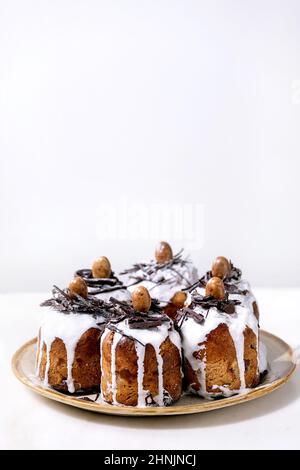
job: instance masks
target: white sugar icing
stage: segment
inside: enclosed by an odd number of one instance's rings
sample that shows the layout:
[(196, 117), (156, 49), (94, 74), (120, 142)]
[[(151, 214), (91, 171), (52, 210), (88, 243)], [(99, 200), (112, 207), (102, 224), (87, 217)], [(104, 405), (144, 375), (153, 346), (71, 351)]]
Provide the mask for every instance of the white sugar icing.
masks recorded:
[(264, 343), (260, 340), (259, 343), (259, 372), (261, 373), (265, 372), (268, 368), (267, 349)]
[(126, 301), (131, 300), (131, 295), (129, 291), (125, 286), (124, 288), (118, 289), (108, 292), (103, 292), (95, 295), (96, 298), (103, 300), (107, 302), (108, 302), (111, 297), (113, 297), (118, 300), (121, 301)]
[(50, 355), (52, 344), (56, 338), (61, 339), (65, 345), (67, 357), (67, 378), (66, 382), (67, 388), (70, 393), (75, 393), (75, 388), (72, 373), (73, 364), (76, 347), (82, 335), (91, 328), (99, 329), (101, 327), (96, 323), (101, 323), (105, 322), (104, 317), (100, 315), (95, 318), (91, 315), (85, 314), (71, 313), (67, 314), (51, 309), (47, 309), (44, 313), (43, 319), (40, 328), (40, 333), (39, 346), (37, 360), (36, 375), (39, 375), (44, 344), (46, 347), (46, 362), (45, 375), (43, 384), (46, 388), (48, 385), (48, 376), (50, 365)]
[[(163, 304), (167, 304), (175, 293), (195, 283), (198, 279), (198, 271), (189, 259), (184, 265), (177, 265), (173, 268), (167, 267), (163, 267), (151, 275), (149, 279), (141, 281), (131, 286), (128, 286), (128, 289), (131, 293), (136, 287), (141, 285), (147, 288), (152, 298), (156, 298)], [(134, 272), (134, 277), (143, 277), (145, 273), (141, 270)], [(129, 277), (127, 277), (127, 283), (129, 284), (135, 281)], [(164, 282), (160, 282), (163, 277)]]
[[(163, 342), (169, 337), (170, 341), (177, 347), (181, 358), (181, 338), (177, 331), (174, 330), (172, 320), (164, 322), (159, 326), (147, 329), (134, 329), (129, 327), (127, 318), (116, 325), (118, 330), (122, 331), (122, 334), (115, 332), (111, 348), (111, 383), (108, 384), (108, 388), (112, 393), (112, 403), (116, 405), (118, 404), (116, 397), (117, 392), (116, 375), (116, 348), (123, 335), (133, 337), (137, 356), (137, 361), (138, 407), (143, 407), (147, 406), (146, 399), (147, 395), (149, 395), (149, 391), (143, 389), (144, 367), (145, 348), (147, 344), (151, 344), (155, 351), (158, 368), (158, 396), (152, 397), (156, 405), (164, 406), (164, 397), (166, 393), (163, 384), (163, 359), (160, 353), (160, 348)], [(101, 339), (101, 351), (106, 336), (112, 331), (107, 327)], [(103, 381), (103, 367), (101, 367)], [(102, 393), (100, 398), (105, 399)]]
[(138, 378), (137, 376), (138, 388), (138, 402), (137, 406), (140, 407), (144, 407), (146, 403), (147, 391), (143, 389), (145, 388), (143, 387), (144, 369), (145, 347), (145, 346), (135, 341), (135, 345), (137, 357), (137, 370)]
[[(247, 326), (253, 331), (257, 339), (257, 346), (259, 349), (258, 335), (259, 329), (257, 320), (252, 310), (245, 306), (238, 305), (234, 314), (229, 315), (220, 311), (213, 307), (208, 310), (198, 306), (193, 310), (205, 318), (204, 322), (200, 324), (190, 317), (187, 316), (181, 327), (183, 352), (186, 359), (187, 359), (196, 375), (201, 387), (197, 393), (204, 397), (209, 397), (215, 393), (207, 392), (206, 383), (206, 365), (205, 342), (209, 334), (222, 324), (227, 325), (235, 347), (238, 366), (241, 384), (240, 390), (230, 391), (229, 388), (226, 392), (226, 396), (245, 390), (245, 376), (244, 353), (244, 331)], [(198, 359), (194, 357), (194, 352), (204, 349), (203, 359)], [(194, 389), (190, 386), (190, 391), (195, 393)], [(220, 388), (217, 383), (216, 387)]]

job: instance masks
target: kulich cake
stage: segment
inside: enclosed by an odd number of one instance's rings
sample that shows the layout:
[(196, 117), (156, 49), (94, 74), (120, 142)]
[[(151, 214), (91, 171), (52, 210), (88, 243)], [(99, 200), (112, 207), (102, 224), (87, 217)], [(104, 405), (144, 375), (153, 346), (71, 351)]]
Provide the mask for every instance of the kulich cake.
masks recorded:
[(87, 286), (82, 278), (77, 277), (70, 284), (68, 289), (64, 290), (54, 287), (52, 298), (41, 304), (48, 309), (44, 312), (44, 317), (40, 327), (38, 343), (36, 371), (44, 386), (50, 386), (58, 390), (70, 393), (97, 390), (99, 391), (99, 387), (101, 375), (100, 368), (100, 338), (111, 311), (112, 305), (87, 293)]
[(119, 405), (144, 407), (149, 406), (166, 406), (179, 399), (181, 395), (182, 385), (181, 353), (181, 342), (179, 334), (175, 329), (173, 322), (168, 316), (164, 314), (156, 301), (152, 301), (146, 287), (140, 286), (132, 292), (132, 302), (122, 302), (115, 300), (117, 311), (108, 323), (101, 339), (101, 397), (110, 404)]
[(138, 263), (122, 273), (123, 278), (118, 278), (112, 271), (110, 261), (103, 256), (95, 261), (90, 269), (79, 269), (67, 289), (62, 290), (54, 286), (51, 298), (42, 303), (45, 310), (39, 333), (36, 362), (36, 372), (45, 387), (50, 387), (65, 393), (101, 393), (100, 399), (112, 405), (137, 407), (167, 406), (177, 401), (182, 396), (182, 390), (208, 399), (231, 396), (257, 385), (263, 372), (268, 368), (264, 346), (260, 341), (258, 307), (249, 284), (242, 276), (242, 272), (224, 257), (217, 257), (210, 270), (200, 279), (191, 261), (183, 256), (182, 251), (174, 255), (168, 242), (160, 242), (155, 252), (155, 259), (147, 263)]
[[(194, 283), (198, 278), (197, 270), (189, 258), (183, 257), (183, 250), (174, 255), (169, 244), (165, 242), (160, 242), (155, 251), (155, 259), (147, 262), (136, 263), (133, 267), (122, 272), (121, 274), (126, 276), (126, 280), (128, 285), (128, 289), (132, 292), (135, 287), (140, 285), (146, 287), (149, 291), (152, 298), (158, 299), (162, 306), (169, 306), (169, 313), (173, 314), (178, 308), (178, 302), (173, 303), (172, 299), (178, 292)], [(184, 306), (180, 303), (180, 307)]]
[(251, 309), (257, 318), (259, 320), (259, 311), (256, 299), (252, 292), (249, 282), (242, 277), (242, 271), (236, 267), (226, 258), (222, 256), (218, 256), (213, 262), (211, 271), (209, 271), (193, 286), (198, 289), (198, 294), (204, 295), (207, 282), (213, 277), (218, 277), (223, 280), (225, 287), (230, 299), (234, 300), (238, 300), (244, 305)]
[(89, 295), (93, 295), (108, 302), (111, 296), (119, 300), (130, 300), (131, 298), (130, 293), (119, 278), (115, 276), (114, 272), (111, 269), (111, 264), (107, 257), (103, 256), (94, 261), (91, 269), (80, 269), (75, 272), (75, 276), (79, 276), (85, 280), (88, 290)]
[(258, 384), (260, 379), (260, 368), (266, 365), (259, 363), (259, 329), (258, 320), (249, 304), (238, 299), (231, 298), (222, 280), (218, 277), (213, 277), (206, 282), (205, 296), (200, 294), (197, 288), (190, 293), (190, 306), (180, 311), (178, 322), (181, 333), (184, 358), (184, 369), (186, 386), (189, 391), (206, 398), (210, 397), (227, 396), (241, 392)]

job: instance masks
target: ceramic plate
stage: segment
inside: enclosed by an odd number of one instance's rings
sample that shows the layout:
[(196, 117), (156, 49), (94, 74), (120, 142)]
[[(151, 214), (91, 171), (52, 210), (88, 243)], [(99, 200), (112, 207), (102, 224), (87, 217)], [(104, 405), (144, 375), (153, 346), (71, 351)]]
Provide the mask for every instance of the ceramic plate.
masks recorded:
[(193, 396), (183, 396), (176, 404), (166, 407), (156, 407), (142, 408), (118, 406), (113, 406), (103, 402), (99, 402), (96, 395), (82, 396), (76, 396), (64, 394), (49, 388), (43, 388), (34, 374), (36, 349), (36, 338), (23, 345), (14, 355), (12, 361), (13, 372), (20, 381), (32, 390), (40, 395), (59, 402), (76, 407), (100, 413), (130, 416), (128, 415), (141, 416), (176, 415), (199, 413), (242, 403), (261, 397), (270, 393), (286, 383), (294, 371), (296, 366), (293, 360), (293, 351), (283, 340), (265, 331), (261, 331), (261, 338), (267, 349), (268, 354), (269, 370), (267, 374), (260, 385), (242, 394), (226, 398), (214, 400), (209, 400)]

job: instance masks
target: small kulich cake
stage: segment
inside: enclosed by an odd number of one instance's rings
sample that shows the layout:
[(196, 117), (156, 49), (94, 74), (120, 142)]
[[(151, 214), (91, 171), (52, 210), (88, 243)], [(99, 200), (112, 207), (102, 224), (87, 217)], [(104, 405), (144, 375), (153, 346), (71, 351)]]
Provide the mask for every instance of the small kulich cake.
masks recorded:
[(100, 368), (100, 338), (113, 306), (108, 303), (87, 294), (87, 287), (82, 278), (77, 277), (70, 284), (68, 289), (61, 290), (55, 286), (52, 293), (53, 297), (40, 304), (46, 308), (39, 332), (36, 367), (36, 374), (42, 381), (45, 387), (50, 386), (55, 389), (69, 393), (91, 391), (99, 391), (99, 387), (101, 375)]
[(132, 267), (122, 272), (121, 275), (126, 276), (126, 281), (128, 285), (128, 290), (132, 292), (136, 286), (142, 285), (148, 289), (152, 298), (158, 299), (162, 306), (168, 306), (166, 313), (173, 315), (178, 308), (178, 300), (173, 303), (172, 299), (178, 292), (196, 282), (198, 278), (197, 270), (189, 258), (183, 256), (183, 250), (174, 255), (170, 246), (167, 242), (160, 242), (157, 247), (155, 253), (155, 259), (148, 262), (137, 263)]
[(259, 311), (256, 299), (252, 292), (249, 282), (243, 278), (241, 269), (236, 267), (226, 258), (222, 256), (218, 256), (213, 262), (211, 271), (209, 271), (193, 286), (198, 289), (198, 293), (204, 295), (206, 284), (213, 277), (218, 277), (223, 280), (225, 288), (230, 299), (234, 300), (238, 300), (244, 305), (251, 309), (259, 321)]
[(222, 280), (217, 277), (212, 277), (206, 284), (205, 296), (199, 294), (197, 288), (190, 293), (190, 304), (188, 308), (182, 309), (178, 315), (178, 326), (181, 333), (184, 361), (185, 385), (188, 391), (206, 398), (231, 395), (242, 392), (246, 389), (256, 386), (259, 382), (261, 369), (266, 367), (266, 363), (260, 363), (259, 352), (259, 327), (258, 320), (253, 311), (247, 303), (243, 303), (239, 300), (230, 298)]
[(152, 300), (146, 288), (139, 286), (132, 292), (132, 302), (124, 302), (114, 301), (118, 311), (107, 325), (101, 339), (101, 397), (110, 404), (140, 407), (169, 405), (180, 398), (182, 389), (181, 346), (180, 334), (175, 330), (173, 322), (169, 317), (162, 312), (157, 302)]
[(94, 261), (91, 269), (80, 269), (75, 272), (75, 276), (78, 276), (84, 279), (88, 287), (88, 294), (93, 295), (102, 300), (109, 301), (111, 296), (119, 300), (130, 300), (131, 296), (125, 285), (123, 283), (114, 273), (111, 269), (111, 264), (107, 257), (103, 256)]

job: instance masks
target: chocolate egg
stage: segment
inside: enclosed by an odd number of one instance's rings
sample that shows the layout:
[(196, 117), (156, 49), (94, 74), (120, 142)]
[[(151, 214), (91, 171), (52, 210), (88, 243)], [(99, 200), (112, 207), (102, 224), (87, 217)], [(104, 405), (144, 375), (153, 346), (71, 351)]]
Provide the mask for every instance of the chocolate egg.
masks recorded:
[(147, 289), (143, 286), (139, 286), (134, 289), (134, 290), (131, 295), (132, 299), (132, 303), (135, 310), (141, 312), (148, 312), (151, 306), (151, 298), (149, 293)]
[(109, 278), (111, 274), (111, 266), (109, 261), (107, 257), (103, 256), (94, 261), (94, 262), (92, 266), (92, 274), (94, 278)]
[(74, 298), (75, 294), (80, 296), (84, 298), (87, 298), (88, 292), (88, 288), (86, 283), (82, 277), (76, 276), (70, 283), (68, 287), (70, 296)]
[(218, 277), (222, 279), (223, 279), (229, 275), (231, 269), (229, 261), (225, 257), (221, 256), (218, 256), (213, 263), (212, 268), (212, 276), (214, 277)]
[(225, 298), (225, 290), (223, 281), (218, 277), (213, 277), (206, 283), (205, 295), (213, 297), (219, 300), (221, 300)]
[(171, 299), (171, 303), (177, 307), (177, 308), (181, 308), (183, 307), (185, 302), (187, 298), (187, 294), (186, 293), (182, 291), (179, 291), (175, 293)]
[(173, 257), (173, 255), (171, 247), (167, 242), (161, 241), (158, 245), (155, 251), (155, 258), (157, 262), (157, 263), (162, 264), (166, 262), (171, 260)]

